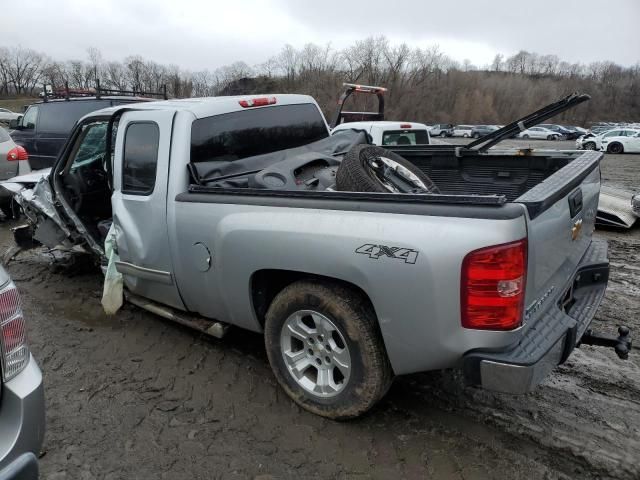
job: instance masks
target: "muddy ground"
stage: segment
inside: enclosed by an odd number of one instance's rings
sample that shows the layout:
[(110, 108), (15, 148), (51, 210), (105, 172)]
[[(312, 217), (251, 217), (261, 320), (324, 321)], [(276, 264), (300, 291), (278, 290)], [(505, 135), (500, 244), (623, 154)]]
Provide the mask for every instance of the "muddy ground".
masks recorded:
[[(384, 400), (366, 417), (347, 423), (332, 422), (304, 412), (285, 396), (272, 377), (260, 335), (235, 330), (219, 342), (128, 305), (113, 318), (101, 312), (101, 273), (61, 265), (44, 252), (21, 253), (7, 267), (23, 295), (32, 350), (45, 373), (48, 423), (41, 466), (43, 479), (77, 479), (350, 478), (354, 479), (423, 478), (479, 479), (550, 478), (640, 478), (640, 350), (633, 353), (630, 361), (619, 360), (612, 351), (583, 346), (533, 393), (522, 397), (496, 394), (462, 386), (455, 372), (421, 374), (398, 378)], [(596, 234), (609, 240), (612, 269), (609, 289), (593, 325), (611, 333), (619, 323), (634, 328), (640, 341), (640, 227), (628, 232), (605, 231)], [(609, 183), (640, 187), (640, 156), (607, 156), (603, 164), (603, 178)], [(0, 224), (0, 248), (12, 244), (8, 223)]]

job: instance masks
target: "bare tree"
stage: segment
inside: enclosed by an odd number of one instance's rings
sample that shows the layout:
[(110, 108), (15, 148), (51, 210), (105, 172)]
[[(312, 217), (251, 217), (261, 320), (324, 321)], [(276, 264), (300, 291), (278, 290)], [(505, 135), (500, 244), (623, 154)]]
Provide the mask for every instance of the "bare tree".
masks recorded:
[(34, 87), (40, 78), (41, 74), (43, 60), (43, 56), (36, 51), (18, 46), (8, 50), (7, 62), (8, 70), (7, 70), (9, 81), (12, 86), (15, 93), (20, 94), (32, 93)]
[[(640, 120), (640, 65), (626, 68), (609, 61), (594, 62), (588, 65), (563, 61), (555, 55), (542, 55), (522, 50), (508, 57), (498, 53), (489, 65), (480, 70), (468, 60), (458, 63), (449, 57), (437, 46), (411, 49), (407, 44), (394, 44), (383, 36), (365, 38), (339, 51), (327, 45), (307, 44), (298, 49), (286, 44), (279, 53), (253, 68), (241, 61), (209, 71), (204, 69), (192, 73), (173, 65), (164, 65), (134, 54), (121, 61), (106, 61), (96, 47), (88, 48), (86, 59), (60, 61), (20, 46), (0, 47), (0, 96), (33, 94), (43, 82), (59, 87), (68, 82), (72, 87), (91, 88), (98, 77), (106, 87), (139, 92), (160, 91), (165, 84), (171, 96), (182, 97), (272, 91), (306, 93), (314, 96), (326, 113), (332, 113), (341, 83), (345, 81), (388, 86), (387, 118), (432, 121), (502, 123), (552, 101), (569, 92), (579, 90), (592, 94), (592, 101), (558, 117), (561, 121), (584, 122), (595, 120)], [(356, 100), (355, 108), (374, 109), (372, 97)]]

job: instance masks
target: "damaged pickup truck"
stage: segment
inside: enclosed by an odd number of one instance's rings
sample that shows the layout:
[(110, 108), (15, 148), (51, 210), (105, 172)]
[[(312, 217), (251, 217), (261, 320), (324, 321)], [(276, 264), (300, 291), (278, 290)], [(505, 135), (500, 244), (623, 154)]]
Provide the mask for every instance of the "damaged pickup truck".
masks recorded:
[[(600, 153), (488, 149), (494, 144), (589, 98), (575, 94), (465, 146), (440, 145), (382, 148), (370, 145), (366, 132), (343, 130), (332, 135), (314, 99), (300, 94), (173, 100), (110, 108), (89, 114), (78, 122), (52, 172), (27, 188), (15, 181), (12, 187), (39, 242), (93, 254), (122, 275), (126, 299), (157, 314), (220, 337), (231, 325), (263, 333), (268, 357), (277, 380), (294, 401), (316, 414), (339, 420), (365, 413), (385, 394), (396, 374), (460, 367), (469, 384), (509, 393), (528, 393), (580, 343), (609, 345), (624, 359), (631, 347), (628, 330), (621, 326), (619, 338), (593, 334), (588, 328), (606, 289), (609, 270), (606, 243), (592, 239), (600, 186)], [(105, 240), (115, 254), (105, 256)]]

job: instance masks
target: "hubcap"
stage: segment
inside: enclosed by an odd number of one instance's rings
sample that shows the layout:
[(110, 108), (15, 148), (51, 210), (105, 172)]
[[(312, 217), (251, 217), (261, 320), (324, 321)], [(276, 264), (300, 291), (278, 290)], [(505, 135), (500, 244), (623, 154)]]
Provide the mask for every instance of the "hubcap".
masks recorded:
[(389, 176), (393, 175), (397, 176), (400, 180), (410, 184), (415, 189), (422, 191), (428, 191), (427, 186), (411, 171), (399, 163), (387, 157), (376, 157), (369, 160), (369, 165), (385, 189), (391, 192), (397, 193), (402, 192)]
[(297, 384), (307, 391), (316, 396), (325, 398), (337, 395), (344, 389), (348, 382), (351, 370), (351, 360), (349, 350), (342, 334), (331, 320), (319, 313), (311, 310), (301, 310), (292, 314), (285, 322), (282, 329), (280, 342), (283, 359), (288, 370)]

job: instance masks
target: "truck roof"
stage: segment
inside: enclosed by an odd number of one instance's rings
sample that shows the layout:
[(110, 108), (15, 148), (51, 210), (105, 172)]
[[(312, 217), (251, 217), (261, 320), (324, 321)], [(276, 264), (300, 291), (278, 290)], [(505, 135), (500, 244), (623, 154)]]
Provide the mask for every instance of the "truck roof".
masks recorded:
[[(253, 95), (227, 96), (175, 99), (157, 101), (143, 102), (130, 105), (126, 108), (134, 108), (137, 110), (162, 110), (185, 111), (191, 112), (197, 118), (202, 118), (236, 111), (240, 111), (247, 107), (241, 107), (240, 101), (245, 100), (254, 100), (260, 98), (275, 99), (275, 103), (268, 106), (275, 106), (310, 103), (317, 105), (313, 97), (307, 95), (289, 94), (257, 94)], [(84, 118), (99, 116), (109, 116), (122, 108), (122, 106), (116, 106), (103, 109), (88, 114)]]
[(107, 96), (103, 95), (99, 96), (92, 95), (94, 96), (88, 96), (64, 98), (53, 98), (45, 100), (40, 100), (33, 103), (30, 105), (58, 104), (56, 103), (92, 101), (111, 101), (113, 100), (133, 102), (148, 102), (153, 101), (147, 97), (116, 95), (109, 95)]
[[(400, 129), (404, 130), (409, 129), (427, 129), (426, 125), (421, 123), (405, 121), (362, 121), (360, 122), (351, 122), (343, 123), (335, 127), (334, 130), (347, 129), (367, 129), (371, 127), (376, 127), (388, 129)], [(411, 125), (411, 127), (401, 127), (404, 125)]]

